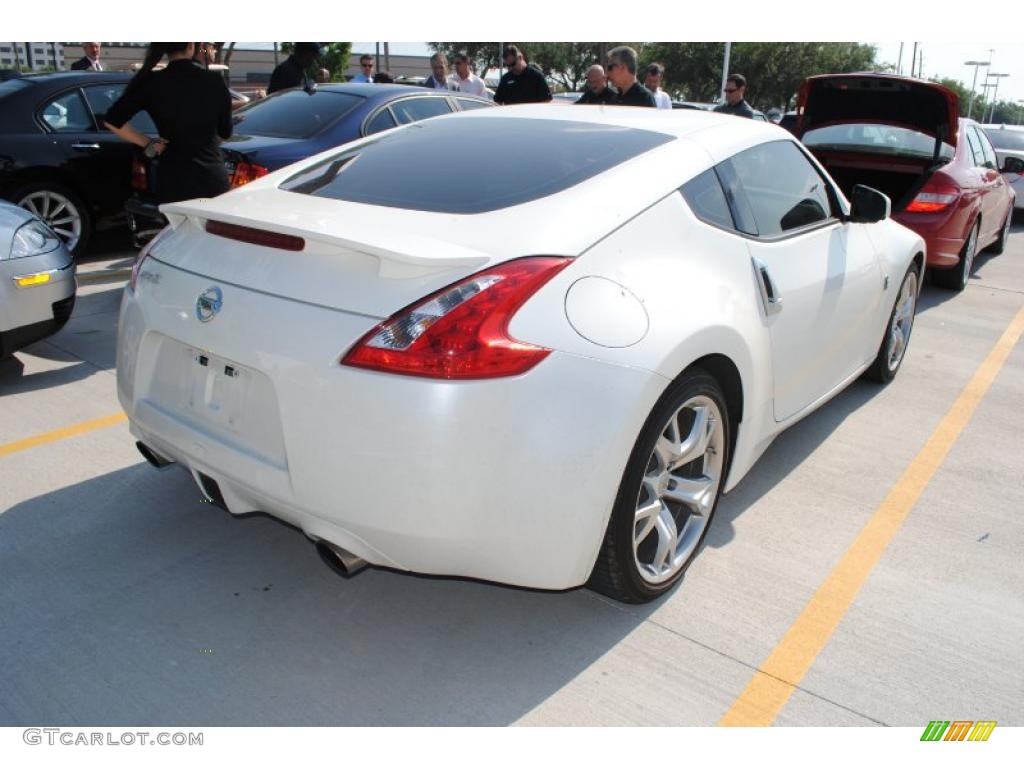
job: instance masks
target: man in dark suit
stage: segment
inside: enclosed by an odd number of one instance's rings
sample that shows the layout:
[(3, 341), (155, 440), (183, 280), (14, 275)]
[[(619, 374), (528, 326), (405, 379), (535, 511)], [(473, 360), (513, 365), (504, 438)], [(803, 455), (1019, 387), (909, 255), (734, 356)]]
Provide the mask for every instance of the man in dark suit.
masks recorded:
[(320, 57), (321, 52), (319, 44), (314, 42), (296, 42), (292, 54), (274, 69), (267, 90), (267, 95), (287, 88), (302, 87), (308, 91), (316, 90), (315, 78), (310, 76), (309, 70)]
[(430, 64), (432, 73), (424, 83), (424, 87), (437, 90), (459, 90), (449, 82), (448, 61), (445, 55), (441, 53), (435, 53), (430, 59)]
[(70, 69), (78, 71), (105, 71), (100, 61), (101, 44), (98, 42), (85, 42), (82, 46), (85, 55), (71, 65)]

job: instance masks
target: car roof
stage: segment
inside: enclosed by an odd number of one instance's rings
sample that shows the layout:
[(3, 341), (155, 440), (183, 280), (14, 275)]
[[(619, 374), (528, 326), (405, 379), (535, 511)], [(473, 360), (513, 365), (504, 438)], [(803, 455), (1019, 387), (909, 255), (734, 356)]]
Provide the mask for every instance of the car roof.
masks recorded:
[(106, 72), (84, 71), (67, 71), (51, 73), (23, 75), (20, 79), (34, 84), (59, 85), (71, 84), (87, 80), (94, 82), (101, 82), (105, 81), (118, 82), (129, 80), (135, 75), (130, 72)]

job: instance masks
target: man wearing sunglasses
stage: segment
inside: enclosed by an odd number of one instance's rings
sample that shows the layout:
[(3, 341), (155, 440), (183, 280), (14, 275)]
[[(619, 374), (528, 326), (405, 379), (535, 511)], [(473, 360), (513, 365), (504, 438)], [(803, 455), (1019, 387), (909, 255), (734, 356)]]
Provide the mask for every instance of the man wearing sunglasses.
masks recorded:
[(351, 82), (356, 83), (369, 83), (373, 82), (374, 57), (365, 53), (359, 59), (360, 72), (352, 77)]
[(654, 95), (636, 80), (637, 66), (637, 55), (635, 50), (626, 46), (611, 49), (608, 53), (607, 76), (619, 93), (618, 97), (614, 103), (618, 105), (647, 107), (656, 108), (656, 101)]
[(714, 111), (753, 119), (754, 115), (753, 109), (745, 100), (746, 78), (740, 74), (730, 74), (727, 79), (724, 91), (726, 102), (716, 107)]

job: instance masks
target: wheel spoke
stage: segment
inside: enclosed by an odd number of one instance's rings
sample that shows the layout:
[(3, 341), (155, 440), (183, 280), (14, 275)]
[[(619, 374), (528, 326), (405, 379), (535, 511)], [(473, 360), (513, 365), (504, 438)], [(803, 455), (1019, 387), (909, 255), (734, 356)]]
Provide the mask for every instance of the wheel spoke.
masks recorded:
[[(655, 453), (659, 461), (658, 471), (663, 471), (669, 469), (677, 463), (681, 455), (679, 449), (679, 444), (678, 440), (673, 440), (663, 434), (657, 441), (655, 447)], [(679, 434), (677, 428), (675, 433)]]
[(40, 218), (43, 218), (40, 213), (36, 205), (36, 203), (33, 197), (29, 197), (24, 200), (22, 204), (35, 215)]
[(707, 408), (703, 407), (697, 407), (693, 409), (695, 416), (689, 433), (679, 449), (680, 457), (675, 463), (675, 467), (687, 464), (701, 457), (706, 453), (710, 438), (712, 425)]
[[(655, 498), (653, 501), (640, 507), (636, 511), (635, 518), (633, 547), (635, 551), (640, 544), (645, 540), (655, 526), (658, 517), (664, 507), (660, 499)], [(640, 530), (636, 531), (636, 524), (641, 524)]]
[(54, 228), (54, 232), (63, 238), (68, 241), (75, 237), (75, 233), (72, 231), (66, 229)]
[(669, 488), (662, 493), (662, 498), (686, 505), (693, 513), (704, 516), (710, 508), (713, 502), (714, 490), (717, 485), (717, 479), (706, 476), (698, 478), (677, 478), (673, 476), (673, 481)]
[(58, 199), (58, 205), (50, 213), (50, 217), (54, 218), (60, 213), (68, 207), (68, 200)]
[(43, 209), (44, 213), (43, 218), (49, 222), (50, 216), (50, 211), (52, 200), (52, 196), (50, 192), (43, 192)]
[(658, 543), (657, 550), (651, 565), (659, 573), (669, 567), (671, 559), (674, 555), (678, 544), (678, 529), (671, 513), (667, 508), (663, 508), (655, 520), (655, 526), (658, 536)]
[(73, 215), (69, 215), (60, 219), (55, 219), (50, 222), (51, 227), (58, 225), (70, 223), (76, 221), (77, 217)]

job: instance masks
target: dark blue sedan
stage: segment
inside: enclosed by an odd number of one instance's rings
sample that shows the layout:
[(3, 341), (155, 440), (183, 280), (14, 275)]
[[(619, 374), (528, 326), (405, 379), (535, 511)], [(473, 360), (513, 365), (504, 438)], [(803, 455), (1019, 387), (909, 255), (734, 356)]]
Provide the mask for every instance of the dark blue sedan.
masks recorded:
[(278, 92), (235, 113), (235, 135), (222, 144), (233, 187), (302, 159), (353, 140), (401, 125), (453, 112), (492, 106), (492, 102), (477, 96), (401, 85), (332, 83), (320, 85), (313, 93), (297, 88)]

